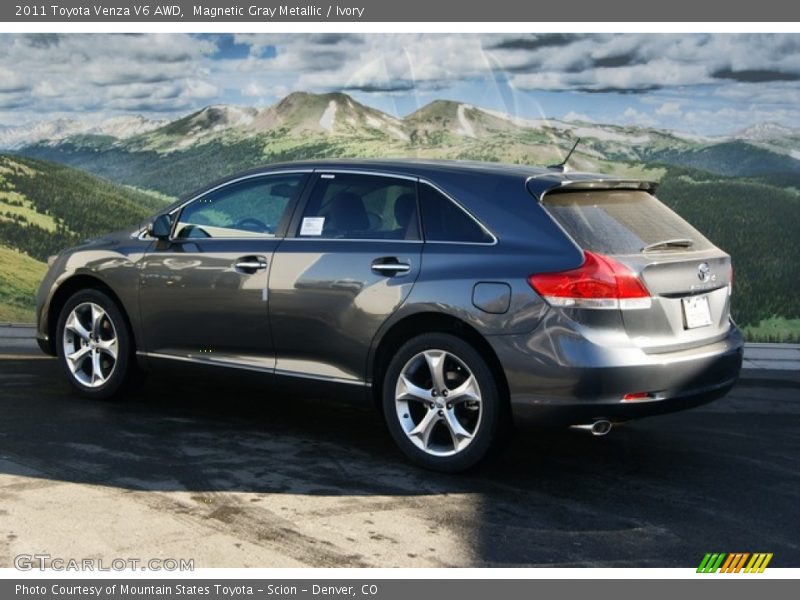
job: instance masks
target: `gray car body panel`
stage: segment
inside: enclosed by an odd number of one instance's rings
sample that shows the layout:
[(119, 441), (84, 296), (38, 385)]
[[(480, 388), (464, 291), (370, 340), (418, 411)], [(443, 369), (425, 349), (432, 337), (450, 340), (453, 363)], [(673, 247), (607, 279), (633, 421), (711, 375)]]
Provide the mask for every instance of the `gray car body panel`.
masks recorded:
[[(269, 309), (276, 345), (278, 375), (305, 376), (347, 383), (363, 384), (365, 380), (364, 368), (375, 334), (384, 322), (406, 301), (420, 272), (423, 242), (345, 240), (288, 239), (283, 242), (271, 272)], [(392, 257), (411, 267), (407, 273), (389, 278), (373, 272), (370, 267), (373, 260)]]
[[(727, 316), (729, 297), (719, 294), (724, 321), (717, 324), (717, 336), (670, 346), (665, 339), (656, 355), (625, 332), (624, 317), (646, 334), (647, 326), (618, 310), (589, 315), (553, 309), (526, 282), (529, 274), (574, 269), (582, 264), (583, 252), (546, 211), (540, 200), (557, 189), (627, 187), (652, 191), (654, 184), (591, 174), (567, 173), (522, 166), (436, 161), (310, 161), (257, 169), (213, 184), (162, 210), (169, 214), (204, 194), (245, 177), (295, 170), (316, 173), (343, 171), (407, 177), (442, 190), (493, 234), (495, 243), (481, 244), (435, 242), (298, 239), (293, 234), (307, 192), (293, 200), (276, 239), (251, 241), (207, 240), (186, 253), (186, 241), (167, 247), (144, 234), (147, 224), (98, 238), (59, 254), (37, 292), (37, 337), (44, 351), (53, 353), (51, 305), (59, 291), (79, 276), (93, 278), (112, 290), (130, 321), (142, 366), (175, 360), (249, 369), (279, 375), (370, 387), (373, 383), (375, 353), (388, 331), (411, 316), (443, 314), (469, 326), (485, 339), (501, 363), (515, 417), (523, 419), (563, 406), (566, 420), (573, 420), (589, 406), (587, 416), (621, 418), (664, 411), (672, 398), (712, 398), (735, 383), (741, 361), (742, 338)], [(412, 266), (407, 275), (387, 277), (370, 271), (372, 259), (393, 256)], [(238, 256), (261, 255), (270, 267), (259, 274), (240, 274), (230, 267)], [(621, 394), (637, 391), (647, 381), (655, 396), (637, 406), (620, 404)], [(709, 260), (729, 260), (715, 248)], [(200, 334), (190, 332), (199, 325), (208, 329)]]

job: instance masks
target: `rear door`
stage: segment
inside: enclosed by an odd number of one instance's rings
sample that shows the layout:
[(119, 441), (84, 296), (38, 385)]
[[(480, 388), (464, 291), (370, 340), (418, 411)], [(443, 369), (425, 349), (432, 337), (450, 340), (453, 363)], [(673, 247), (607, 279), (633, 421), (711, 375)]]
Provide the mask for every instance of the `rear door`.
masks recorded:
[(583, 249), (613, 257), (633, 270), (645, 284), (652, 298), (650, 308), (622, 310), (622, 317), (627, 333), (634, 343), (649, 352), (665, 352), (702, 345), (724, 337), (729, 328), (731, 265), (730, 257), (715, 246), (693, 227), (646, 191), (626, 189), (579, 190), (550, 193), (543, 200), (544, 207)]
[(362, 383), (370, 345), (378, 329), (407, 297), (419, 273), (422, 253), (415, 178), (341, 172), (324, 172), (317, 175), (303, 209), (298, 211), (288, 234), (275, 253), (270, 276), (270, 317), (277, 358), (276, 374), (307, 377), (343, 383)]

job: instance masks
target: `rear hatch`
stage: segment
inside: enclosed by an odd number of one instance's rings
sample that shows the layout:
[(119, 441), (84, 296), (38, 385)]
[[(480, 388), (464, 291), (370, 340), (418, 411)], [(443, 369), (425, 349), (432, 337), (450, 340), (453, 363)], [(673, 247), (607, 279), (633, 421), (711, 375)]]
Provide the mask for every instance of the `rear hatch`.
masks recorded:
[(627, 333), (636, 345), (650, 353), (666, 352), (695, 347), (723, 338), (729, 330), (730, 292), (732, 274), (730, 257), (674, 212), (664, 205), (649, 192), (639, 189), (571, 189), (567, 188), (546, 194), (542, 201), (544, 207), (583, 250), (609, 257), (628, 268), (643, 282), (652, 300), (646, 305), (619, 309)]

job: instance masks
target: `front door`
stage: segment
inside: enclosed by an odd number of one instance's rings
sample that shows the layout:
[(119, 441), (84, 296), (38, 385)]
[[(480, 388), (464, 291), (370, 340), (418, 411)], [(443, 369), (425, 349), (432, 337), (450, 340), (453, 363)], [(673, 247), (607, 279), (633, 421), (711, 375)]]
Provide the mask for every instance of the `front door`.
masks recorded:
[(270, 371), (274, 368), (275, 358), (268, 313), (268, 281), (273, 254), (281, 238), (280, 228), (307, 176), (303, 173), (285, 173), (253, 177), (233, 182), (202, 195), (174, 213), (172, 235), (168, 241), (156, 240), (143, 261), (140, 279), (140, 307), (147, 352), (151, 357), (226, 365)]

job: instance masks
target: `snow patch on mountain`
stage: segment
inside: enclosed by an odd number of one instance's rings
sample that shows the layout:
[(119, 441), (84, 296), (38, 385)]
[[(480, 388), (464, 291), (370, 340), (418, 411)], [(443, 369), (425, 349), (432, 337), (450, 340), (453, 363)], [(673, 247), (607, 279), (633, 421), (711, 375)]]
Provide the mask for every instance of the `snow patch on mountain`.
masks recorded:
[(167, 120), (156, 120), (148, 119), (140, 115), (132, 115), (134, 116), (122, 115), (124, 116), (112, 117), (102, 122), (98, 125), (89, 129), (88, 133), (100, 135), (108, 135), (120, 139), (125, 139), (137, 135), (151, 131), (165, 124)]
[(592, 138), (604, 141), (608, 141), (621, 142), (635, 144), (644, 144), (650, 141), (650, 136), (646, 134), (638, 135), (633, 135), (621, 132), (595, 127), (577, 127), (571, 130), (575, 136), (583, 138)]
[(726, 139), (722, 136), (716, 136), (704, 135), (695, 133), (678, 131), (669, 131), (670, 135), (679, 139), (684, 140), (689, 142), (705, 144), (708, 143), (724, 141)]
[(500, 111), (479, 107), (478, 110), (490, 116), (507, 121), (516, 126), (527, 128), (538, 128), (547, 123), (547, 120), (532, 120), (519, 117)]
[(475, 138), (476, 136), (475, 132), (465, 113), (466, 109), (472, 109), (472, 105), (459, 104), (457, 111), (457, 116), (459, 124), (459, 129), (456, 130), (456, 133), (469, 137)]
[(124, 139), (151, 131), (165, 124), (166, 121), (148, 119), (139, 115), (125, 115), (107, 119), (100, 122), (84, 120), (62, 118), (48, 121), (9, 127), (0, 129), (0, 148), (7, 149), (16, 149), (29, 145), (44, 142), (50, 144), (54, 144), (76, 135), (101, 135)]
[(732, 136), (736, 138), (757, 141), (766, 141), (800, 134), (800, 131), (781, 125), (774, 123), (761, 123), (739, 131)]
[(335, 120), (335, 116), (337, 111), (337, 104), (335, 100), (331, 100), (322, 115), (319, 121), (319, 125), (325, 130), (332, 133)]
[(388, 131), (397, 138), (405, 141), (409, 141), (410, 137), (403, 131), (398, 127), (394, 125), (388, 125)]
[(256, 112), (251, 109), (246, 109), (239, 107), (227, 107), (227, 120), (230, 125), (235, 126), (245, 126), (251, 124), (256, 116)]
[(366, 115), (366, 121), (369, 126), (378, 129), (383, 129), (385, 124), (383, 121), (371, 115)]
[(408, 135), (400, 128), (401, 123), (397, 120), (387, 116), (387, 118), (381, 118), (367, 113), (365, 120), (368, 126), (378, 130), (385, 131), (395, 138), (405, 141), (410, 139)]

